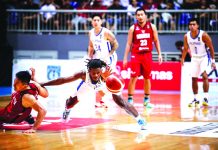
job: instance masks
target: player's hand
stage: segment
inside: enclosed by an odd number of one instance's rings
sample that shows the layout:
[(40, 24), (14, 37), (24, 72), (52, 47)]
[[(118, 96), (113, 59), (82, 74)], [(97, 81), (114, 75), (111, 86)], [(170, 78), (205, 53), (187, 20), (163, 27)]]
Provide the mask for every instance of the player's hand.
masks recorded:
[(158, 55), (159, 66), (161, 64), (162, 64), (163, 61), (162, 56), (163, 55)]
[(105, 79), (112, 73), (112, 68), (111, 70), (110, 66), (106, 66), (105, 70), (103, 71), (101, 76)]
[(124, 58), (123, 61), (123, 69), (127, 69), (127, 59)]
[(181, 59), (181, 64), (183, 67), (184, 63), (184, 59)]
[(211, 66), (212, 69), (216, 69), (216, 64), (214, 63), (212, 63)]
[(30, 129), (23, 131), (23, 133), (28, 134), (32, 133), (36, 133), (36, 130), (34, 129)]
[(32, 68), (28, 69), (31, 71), (31, 80), (35, 81), (35, 68), (30, 67)]

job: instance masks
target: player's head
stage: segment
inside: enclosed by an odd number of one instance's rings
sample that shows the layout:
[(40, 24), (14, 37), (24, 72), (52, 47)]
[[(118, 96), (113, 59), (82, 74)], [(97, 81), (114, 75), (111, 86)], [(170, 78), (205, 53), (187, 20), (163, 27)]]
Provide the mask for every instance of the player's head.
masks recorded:
[(94, 14), (92, 16), (92, 25), (94, 28), (99, 27), (101, 27), (102, 23), (102, 16), (98, 13)]
[(182, 50), (183, 44), (184, 44), (183, 41), (179, 41), (181, 40), (177, 41), (176, 40), (175, 45), (178, 50)]
[(138, 8), (135, 13), (136, 18), (138, 21), (138, 23), (142, 23), (146, 21), (147, 17), (146, 12), (143, 8)]
[(28, 85), (29, 85), (31, 77), (31, 73), (30, 75), (29, 71), (21, 71), (16, 73), (16, 78), (14, 80), (14, 89), (15, 91), (19, 91), (21, 90)]
[(198, 30), (199, 26), (199, 20), (196, 18), (192, 18), (188, 21), (190, 22), (188, 23), (190, 31), (193, 31)]
[(89, 72), (91, 79), (95, 81), (98, 81), (101, 76), (102, 72), (102, 68), (107, 66), (105, 62), (99, 59), (93, 59), (89, 60), (87, 64), (87, 68)]

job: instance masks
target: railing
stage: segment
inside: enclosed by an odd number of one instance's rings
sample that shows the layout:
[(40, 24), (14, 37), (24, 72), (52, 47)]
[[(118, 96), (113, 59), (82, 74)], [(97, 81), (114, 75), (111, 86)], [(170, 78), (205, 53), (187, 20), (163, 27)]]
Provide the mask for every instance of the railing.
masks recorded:
[[(23, 51), (21, 50), (17, 51), (14, 51), (13, 58), (18, 59), (58, 59), (58, 54), (59, 52), (54, 50), (46, 51), (28, 50)], [(179, 52), (162, 52), (163, 61), (167, 62), (168, 61), (180, 61), (181, 55), (181, 53)], [(69, 51), (68, 53), (68, 57), (65, 59), (80, 59), (84, 58), (84, 56), (88, 53), (85, 51)], [(152, 55), (153, 62), (154, 61), (158, 61), (158, 54), (155, 50)], [(217, 63), (218, 61), (218, 53), (215, 53), (215, 59)]]
[[(29, 32), (41, 34), (42, 33), (67, 33), (74, 34), (87, 33), (92, 28), (91, 23), (91, 15), (94, 13), (100, 13), (104, 16), (103, 19), (103, 26), (105, 26), (111, 30), (116, 34), (121, 33), (127, 33), (130, 26), (136, 21), (134, 16), (134, 12), (130, 12), (123, 10), (74, 10), (57, 10), (52, 12), (50, 11), (30, 10), (12, 9), (7, 10), (8, 14), (8, 26), (7, 28), (8, 32)], [(218, 33), (218, 10), (158, 10), (152, 11), (147, 11), (149, 20), (156, 25), (159, 33), (183, 33), (187, 32), (188, 28), (187, 24), (189, 19), (193, 17), (199, 18), (200, 24), (200, 28), (210, 33)], [(43, 15), (45, 19), (46, 14), (51, 16), (47, 21), (43, 20)]]

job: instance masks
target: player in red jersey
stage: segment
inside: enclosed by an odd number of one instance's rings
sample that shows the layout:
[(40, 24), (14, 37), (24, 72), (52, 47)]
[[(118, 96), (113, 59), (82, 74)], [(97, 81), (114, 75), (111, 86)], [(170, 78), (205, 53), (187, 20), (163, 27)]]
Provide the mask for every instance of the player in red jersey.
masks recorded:
[[(33, 124), (32, 128), (28, 130), (24, 131), (24, 133), (34, 133), (36, 130), (40, 125), (45, 116), (46, 112), (45, 108), (37, 101), (37, 96), (39, 95), (45, 98), (49, 95), (46, 89), (36, 82), (32, 80), (30, 84), (31, 76), (31, 75), (29, 71), (21, 71), (17, 73), (16, 72), (16, 77), (14, 80), (14, 88), (15, 92), (11, 94), (11, 100), (9, 104), (4, 108), (0, 110), (0, 127), (3, 127), (3, 123), (19, 123), (23, 121), (25, 121), (29, 123), (29, 124)], [(35, 122), (34, 119), (30, 114), (32, 109), (33, 109), (38, 112)]]
[(160, 65), (162, 62), (162, 58), (160, 45), (157, 31), (156, 26), (147, 21), (147, 16), (145, 10), (141, 8), (138, 8), (135, 13), (137, 21), (137, 23), (131, 26), (128, 32), (128, 37), (124, 56), (123, 63), (123, 67), (126, 68), (128, 55), (131, 50), (131, 76), (130, 81), (128, 87), (128, 102), (133, 103), (133, 96), (136, 82), (138, 77), (141, 75), (144, 77), (144, 106), (148, 107), (152, 106), (150, 104), (150, 91), (151, 87), (150, 78), (152, 59), (152, 55), (153, 43), (154, 42), (158, 55), (158, 60)]

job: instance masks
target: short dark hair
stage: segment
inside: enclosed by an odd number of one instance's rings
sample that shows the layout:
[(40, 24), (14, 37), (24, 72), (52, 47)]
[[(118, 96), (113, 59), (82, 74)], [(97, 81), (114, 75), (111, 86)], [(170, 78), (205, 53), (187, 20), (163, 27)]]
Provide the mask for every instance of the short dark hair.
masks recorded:
[(182, 42), (184, 41), (178, 40), (180, 41), (176, 41), (175, 44), (176, 47), (182, 47), (184, 43)]
[(98, 18), (102, 19), (102, 15), (98, 13), (96, 13), (92, 15), (91, 18), (93, 19), (95, 17), (100, 17)]
[(199, 26), (199, 20), (196, 18), (191, 18), (188, 23), (189, 26), (190, 24), (190, 22), (196, 21), (196, 22)]
[(90, 59), (89, 61), (88, 59), (87, 68), (88, 70), (93, 69), (95, 69), (105, 67), (108, 65), (103, 61), (99, 59)]
[(30, 71), (20, 71), (16, 73), (16, 78), (18, 78), (22, 83), (29, 84), (30, 82), (31, 76), (29, 72)]
[(135, 13), (135, 15), (136, 15), (138, 11), (143, 11), (145, 14), (146, 16), (146, 11), (141, 7), (137, 9)]

